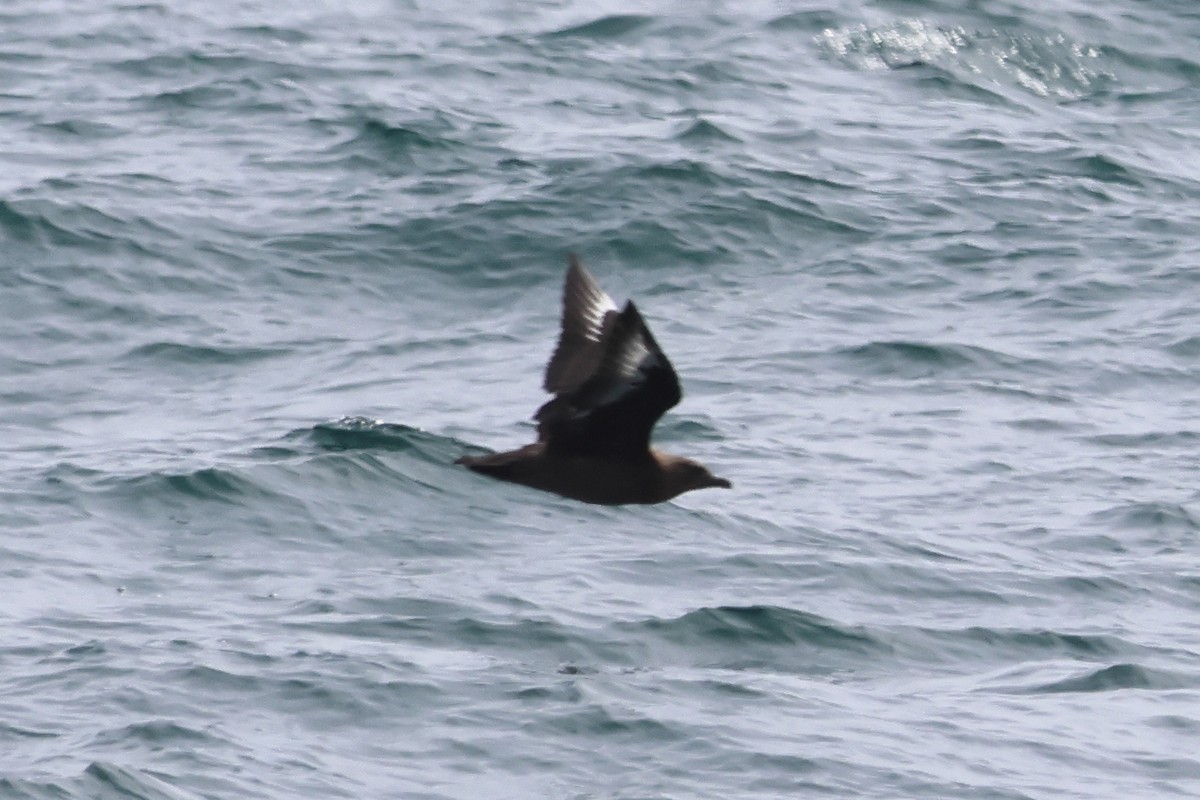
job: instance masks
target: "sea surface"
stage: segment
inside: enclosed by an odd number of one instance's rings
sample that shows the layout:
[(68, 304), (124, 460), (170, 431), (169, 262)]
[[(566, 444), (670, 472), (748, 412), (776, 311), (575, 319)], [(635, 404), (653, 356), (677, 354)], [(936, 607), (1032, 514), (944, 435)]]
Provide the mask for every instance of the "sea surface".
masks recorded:
[[(8, 0), (0, 6), (0, 797), (4, 800), (528, 799), (983, 798), (998, 800), (1200, 797), (1200, 5), (1193, 0), (693, 2), (167, 2)], [(454, 458), (531, 442), (568, 252), (578, 252), (617, 302), (633, 296), (680, 375), (686, 397), (656, 428), (659, 445), (702, 461), (735, 484), (650, 507), (594, 507), (470, 474)]]

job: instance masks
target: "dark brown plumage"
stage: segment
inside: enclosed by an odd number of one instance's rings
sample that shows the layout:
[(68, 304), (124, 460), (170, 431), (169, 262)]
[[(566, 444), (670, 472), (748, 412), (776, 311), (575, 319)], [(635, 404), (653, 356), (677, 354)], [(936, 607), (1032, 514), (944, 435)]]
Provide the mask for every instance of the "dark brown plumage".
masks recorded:
[(562, 326), (559, 342), (546, 368), (544, 388), (555, 396), (537, 410), (538, 441), (514, 451), (482, 456), (465, 456), (456, 461), (482, 474), (583, 501), (602, 504), (658, 503), (694, 489), (731, 486), (729, 481), (713, 476), (702, 464), (658, 451), (650, 446), (651, 431), (660, 417), (683, 397), (676, 373), (631, 300), (620, 311), (573, 254), (564, 284)]

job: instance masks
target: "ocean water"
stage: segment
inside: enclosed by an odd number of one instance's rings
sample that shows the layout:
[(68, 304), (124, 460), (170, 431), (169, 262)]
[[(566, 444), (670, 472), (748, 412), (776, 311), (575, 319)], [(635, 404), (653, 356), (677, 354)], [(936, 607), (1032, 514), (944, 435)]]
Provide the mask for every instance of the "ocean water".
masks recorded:
[[(1200, 8), (1191, 0), (956, 3), (933, 0), (717, 3), (257, 2), (5, 2), (0, 14), (0, 798), (258, 798), (1168, 798), (1200, 796), (1200, 55)], [(652, 507), (598, 508), (488, 480), (452, 465), (459, 454), (529, 442), (568, 252), (578, 251), (617, 301), (633, 296), (681, 375), (685, 396), (655, 432), (662, 447), (700, 459), (736, 485)]]

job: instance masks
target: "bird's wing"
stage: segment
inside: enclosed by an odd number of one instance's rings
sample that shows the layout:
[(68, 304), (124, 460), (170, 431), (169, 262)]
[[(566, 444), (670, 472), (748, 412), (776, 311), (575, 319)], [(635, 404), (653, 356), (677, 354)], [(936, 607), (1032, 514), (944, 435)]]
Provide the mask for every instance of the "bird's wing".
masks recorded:
[(563, 332), (546, 372), (546, 388), (556, 395), (536, 413), (540, 440), (553, 452), (600, 457), (637, 457), (647, 453), (652, 428), (665, 411), (677, 404), (682, 397), (677, 375), (631, 300), (620, 313), (586, 270), (573, 258), (568, 271), (564, 293)]
[(571, 254), (563, 292), (563, 305), (560, 337), (556, 348), (547, 366), (543, 384), (546, 391), (556, 395), (576, 391), (596, 371), (604, 354), (602, 343), (606, 332), (616, 323), (618, 312), (616, 305), (579, 261), (575, 254)]

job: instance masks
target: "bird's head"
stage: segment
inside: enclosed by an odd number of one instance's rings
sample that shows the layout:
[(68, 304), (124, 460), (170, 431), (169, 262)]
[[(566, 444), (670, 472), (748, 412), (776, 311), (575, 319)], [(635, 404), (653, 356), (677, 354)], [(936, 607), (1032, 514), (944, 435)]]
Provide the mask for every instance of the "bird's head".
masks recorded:
[(670, 498), (689, 491), (707, 488), (732, 488), (731, 482), (712, 474), (704, 465), (686, 458), (659, 454), (658, 458), (663, 469), (666, 486)]

